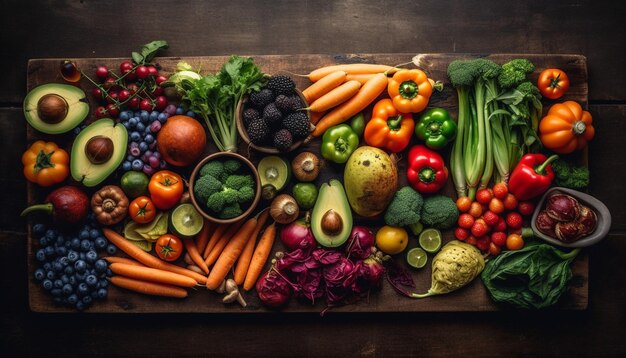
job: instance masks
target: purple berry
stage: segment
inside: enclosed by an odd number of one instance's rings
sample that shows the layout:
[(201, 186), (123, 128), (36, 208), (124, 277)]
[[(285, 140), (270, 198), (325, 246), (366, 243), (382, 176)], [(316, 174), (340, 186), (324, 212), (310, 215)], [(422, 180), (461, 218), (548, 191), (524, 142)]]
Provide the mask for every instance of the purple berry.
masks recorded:
[(167, 168), (167, 164), (164, 160), (160, 160), (160, 169), (164, 169)]
[(135, 147), (130, 149), (130, 154), (136, 157), (140, 155), (141, 153), (141, 149), (140, 151), (139, 147)]
[(164, 109), (164, 113), (166, 113), (171, 116), (172, 115), (176, 113), (176, 106), (172, 104), (170, 104)]
[(160, 130), (162, 126), (160, 122), (159, 121), (155, 121), (151, 123), (150, 128), (150, 129), (152, 133), (156, 133)]
[(148, 158), (148, 162), (151, 167), (155, 169), (157, 169), (158, 168), (160, 164), (160, 160), (154, 156), (152, 156)]
[(153, 174), (154, 173), (154, 169), (150, 166), (146, 164), (147, 165), (143, 165), (143, 172), (147, 175), (149, 176)]

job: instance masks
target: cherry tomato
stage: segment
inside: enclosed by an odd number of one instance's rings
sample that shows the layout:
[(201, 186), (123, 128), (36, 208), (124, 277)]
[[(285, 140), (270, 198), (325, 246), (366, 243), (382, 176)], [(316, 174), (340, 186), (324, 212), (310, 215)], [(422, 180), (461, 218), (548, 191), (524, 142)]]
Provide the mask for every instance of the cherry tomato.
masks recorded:
[(104, 80), (108, 77), (108, 68), (105, 66), (98, 66), (96, 70), (96, 75), (99, 79)]
[(147, 66), (141, 65), (142, 66), (138, 66), (135, 71), (137, 78), (142, 79), (143, 79), (147, 78), (149, 74), (150, 74), (148, 69)]
[(511, 234), (507, 237), (506, 241), (506, 245), (507, 249), (512, 250), (517, 250), (521, 249), (524, 245), (524, 241), (520, 234)]
[(184, 184), (182, 178), (178, 174), (168, 170), (162, 170), (152, 175), (148, 187), (151, 199), (156, 207), (163, 210), (169, 209), (175, 206), (179, 201), (182, 196), (184, 189)]
[(477, 241), (476, 237), (475, 237), (471, 235), (465, 240), (466, 243), (471, 245), (476, 246)]
[(458, 227), (457, 227), (454, 232), (454, 235), (458, 240), (463, 241), (467, 239), (470, 235), (469, 230)]
[(457, 225), (462, 228), (467, 229), (471, 229), (474, 224), (475, 220), (473, 216), (467, 213), (462, 213), (458, 218)]
[(519, 213), (523, 215), (524, 216), (529, 216), (533, 214), (535, 207), (535, 206), (532, 202), (528, 201), (524, 201), (519, 203), (518, 208)]
[(483, 251), (487, 251), (489, 248), (489, 246), (491, 243), (489, 236), (485, 235), (477, 238), (476, 246), (479, 250)]
[(148, 99), (144, 99), (140, 101), (139, 106), (140, 109), (148, 111), (152, 111), (153, 110), (153, 106), (152, 102)]
[(485, 211), (482, 217), (486, 224), (490, 226), (495, 226), (498, 222), (500, 218), (498, 215), (493, 212), (489, 210), (488, 210), (486, 211)]
[(497, 245), (490, 241), (488, 250), (490, 255), (496, 256), (500, 254), (501, 252), (501, 247)]
[(516, 197), (513, 194), (509, 193), (503, 201), (504, 207), (507, 210), (514, 210), (516, 209), (518, 205), (518, 201)]
[(485, 235), (489, 232), (489, 228), (487, 224), (485, 223), (483, 219), (477, 219), (472, 226), (470, 231), (473, 236), (477, 237), (481, 237)]
[(476, 201), (481, 204), (488, 204), (491, 200), (493, 197), (493, 193), (488, 189), (479, 189), (476, 194)]
[(182, 240), (175, 236), (170, 234), (165, 234), (158, 238), (155, 246), (155, 250), (157, 254), (162, 260), (169, 261), (174, 261), (178, 259), (181, 255), (183, 251), (183, 245)]
[(469, 211), (472, 202), (470, 198), (466, 196), (464, 197), (459, 197), (456, 202), (456, 205), (459, 211), (463, 213)]
[(476, 202), (473, 202), (470, 206), (468, 213), (475, 218), (479, 218), (482, 214), (483, 213), (483, 209), (480, 203)]
[(522, 217), (519, 213), (515, 212), (510, 212), (512, 213), (507, 214), (506, 219), (507, 226), (511, 229), (516, 230), (520, 229), (522, 226)]
[(504, 212), (504, 205), (502, 201), (502, 200), (499, 199), (494, 197), (489, 203), (489, 210), (499, 215), (500, 214)]
[(123, 75), (131, 71), (132, 71), (133, 67), (132, 62), (128, 60), (124, 61), (122, 61), (119, 66), (120, 71), (122, 75)]
[(154, 218), (156, 214), (156, 209), (152, 201), (149, 197), (145, 196), (140, 196), (135, 199), (130, 203), (129, 208), (129, 213), (132, 220), (138, 223), (146, 223), (151, 222)]
[(491, 235), (491, 242), (498, 246), (504, 246), (506, 243), (507, 236), (505, 232), (499, 231), (495, 232), (494, 231)]
[(508, 189), (506, 184), (502, 182), (495, 184), (492, 189), (495, 197), (501, 200), (505, 199), (508, 193)]
[(569, 89), (570, 82), (568, 77), (566, 73), (559, 69), (549, 68), (542, 71), (538, 78), (537, 85), (540, 91), (542, 96), (551, 99), (557, 99), (563, 96), (565, 92)]

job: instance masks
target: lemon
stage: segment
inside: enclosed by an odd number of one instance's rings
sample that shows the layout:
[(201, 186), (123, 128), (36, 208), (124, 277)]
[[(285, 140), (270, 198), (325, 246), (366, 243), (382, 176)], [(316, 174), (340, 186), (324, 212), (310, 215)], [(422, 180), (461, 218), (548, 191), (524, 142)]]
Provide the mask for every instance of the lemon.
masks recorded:
[(417, 268), (422, 268), (426, 265), (427, 259), (427, 253), (421, 248), (416, 248), (418, 247), (410, 249), (407, 253), (406, 259), (408, 264), (412, 267)]
[(398, 254), (405, 250), (408, 244), (408, 233), (404, 228), (387, 226), (383, 226), (383, 227), (379, 229), (376, 235), (376, 245), (378, 249), (384, 253), (391, 255)]
[(441, 233), (439, 230), (432, 228), (423, 230), (419, 237), (419, 244), (423, 250), (429, 253), (435, 253), (440, 250), (442, 242), (442, 238)]

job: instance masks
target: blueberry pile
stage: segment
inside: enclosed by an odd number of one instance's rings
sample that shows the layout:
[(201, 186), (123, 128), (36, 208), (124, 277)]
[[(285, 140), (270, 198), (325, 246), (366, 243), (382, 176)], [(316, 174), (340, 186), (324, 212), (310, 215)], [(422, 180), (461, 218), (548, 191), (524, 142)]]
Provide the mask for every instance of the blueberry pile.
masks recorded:
[(52, 296), (55, 304), (73, 307), (81, 311), (89, 307), (95, 300), (107, 298), (108, 289), (108, 283), (107, 277), (112, 275), (107, 262), (103, 259), (99, 259), (98, 252), (104, 251), (109, 255), (116, 254), (117, 248), (106, 239), (90, 214), (92, 224), (85, 224), (81, 227), (74, 228), (69, 231), (64, 231), (38, 223), (33, 226), (34, 237), (39, 239), (39, 247), (36, 251), (35, 257), (41, 266), (34, 271), (34, 277)]

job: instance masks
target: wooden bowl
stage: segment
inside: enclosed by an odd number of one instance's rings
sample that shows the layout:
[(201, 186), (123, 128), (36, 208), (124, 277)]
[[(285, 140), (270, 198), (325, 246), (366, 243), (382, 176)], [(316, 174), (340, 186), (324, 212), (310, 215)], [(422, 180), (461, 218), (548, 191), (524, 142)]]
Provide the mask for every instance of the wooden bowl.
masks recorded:
[[(255, 166), (245, 157), (239, 154), (231, 152), (217, 152), (207, 156), (196, 165), (191, 175), (189, 182), (189, 193), (193, 205), (200, 214), (209, 221), (220, 224), (230, 224), (241, 220), (248, 216), (257, 206), (261, 197), (261, 188), (259, 175)], [(194, 190), (193, 191), (195, 182), (198, 177), (200, 169), (208, 162), (215, 159), (222, 160), (228, 159), (233, 158), (241, 162), (248, 167), (250, 174), (253, 176), (256, 183), (255, 196), (248, 208), (240, 215), (236, 217), (228, 219), (221, 219), (210, 215), (204, 205), (199, 204), (195, 197)]]
[[(304, 139), (295, 142), (285, 151), (281, 151), (276, 148), (268, 146), (260, 146), (253, 143), (251, 141), (246, 130), (242, 115), (245, 104), (248, 100), (248, 96), (244, 96), (239, 102), (236, 109), (236, 124), (238, 132), (242, 140), (250, 147), (260, 152), (271, 154), (279, 154), (291, 152), (301, 146), (304, 141)], [(296, 91), (297, 94), (307, 108), (308, 104), (302, 93), (297, 88)], [(306, 114), (310, 123), (310, 111), (307, 109)], [(310, 132), (314, 130), (315, 127), (311, 125)]]

